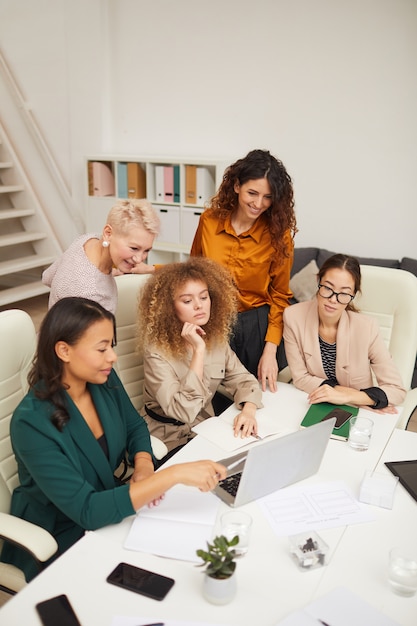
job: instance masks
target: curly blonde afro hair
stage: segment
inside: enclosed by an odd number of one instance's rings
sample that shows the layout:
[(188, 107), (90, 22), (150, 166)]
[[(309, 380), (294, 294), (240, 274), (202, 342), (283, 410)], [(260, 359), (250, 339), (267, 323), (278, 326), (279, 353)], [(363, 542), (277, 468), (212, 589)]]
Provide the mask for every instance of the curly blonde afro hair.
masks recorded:
[(152, 346), (169, 356), (177, 358), (185, 355), (187, 351), (186, 343), (182, 339), (181, 334), (183, 323), (179, 321), (174, 306), (175, 294), (189, 281), (200, 281), (206, 284), (209, 292), (211, 303), (211, 312), (209, 322), (204, 326), (206, 346), (228, 341), (237, 315), (237, 290), (228, 271), (216, 262), (204, 257), (192, 257), (185, 262), (167, 264), (156, 270), (141, 291), (138, 307), (138, 349), (142, 350), (144, 346)]

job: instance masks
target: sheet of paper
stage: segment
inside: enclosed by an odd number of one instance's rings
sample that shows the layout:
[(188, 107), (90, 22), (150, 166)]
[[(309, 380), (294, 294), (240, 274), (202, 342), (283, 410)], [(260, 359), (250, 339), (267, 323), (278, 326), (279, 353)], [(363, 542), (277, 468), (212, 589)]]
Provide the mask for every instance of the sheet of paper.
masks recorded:
[(145, 552), (161, 556), (194, 562), (200, 562), (195, 550), (206, 547), (206, 542), (212, 539), (214, 525), (216, 521), (220, 500), (211, 493), (202, 493), (198, 489), (180, 485), (173, 488), (166, 493), (165, 498), (158, 507), (140, 509), (133, 522), (130, 531), (124, 545), (126, 549)]
[(242, 438), (234, 436), (232, 425), (220, 416), (215, 416), (217, 417), (208, 418), (191, 429), (199, 435), (216, 444), (226, 451), (231, 452), (258, 440), (253, 436)]
[(359, 502), (353, 495), (348, 486), (342, 481), (334, 481), (307, 486), (303, 485), (295, 485), (275, 492), (257, 501), (259, 506), (270, 523), (275, 533), (279, 536), (287, 536), (314, 529), (328, 528), (372, 521), (374, 518), (367, 507)]
[[(258, 434), (261, 439), (276, 434), (285, 434), (297, 429), (301, 420), (308, 408), (307, 395), (297, 389), (292, 385), (280, 383), (276, 394), (269, 391), (264, 392), (262, 396), (263, 408), (257, 410), (256, 415), (258, 426)], [(240, 438), (233, 435), (233, 421), (240, 410), (233, 404), (219, 416), (207, 419), (195, 426), (192, 430), (227, 451), (232, 451), (258, 440), (254, 437)], [(283, 426), (280, 416), (285, 414), (287, 419), (289, 410), (294, 418), (292, 427)]]
[(374, 626), (399, 626), (399, 624), (386, 616), (362, 598), (346, 588), (342, 587), (337, 587), (327, 594), (311, 603), (301, 610), (295, 612), (276, 624), (276, 626), (319, 626), (324, 623), (331, 624), (331, 626), (351, 626), (355, 624), (359, 625)]

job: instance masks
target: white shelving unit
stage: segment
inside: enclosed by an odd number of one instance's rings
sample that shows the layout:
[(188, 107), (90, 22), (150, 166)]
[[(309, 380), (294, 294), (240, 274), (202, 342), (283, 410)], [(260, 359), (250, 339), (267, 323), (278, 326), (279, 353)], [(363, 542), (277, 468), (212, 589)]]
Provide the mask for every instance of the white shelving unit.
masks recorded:
[[(88, 232), (101, 232), (108, 212), (118, 198), (139, 197), (146, 197), (158, 212), (161, 222), (161, 231), (149, 256), (149, 263), (164, 263), (187, 259), (200, 216), (205, 205), (220, 185), (227, 162), (216, 160), (185, 158), (143, 157), (120, 155), (100, 155), (88, 157), (86, 167), (88, 198), (86, 222)], [(139, 164), (144, 180), (136, 187), (128, 184), (126, 166), (136, 169)], [(166, 195), (167, 188), (164, 179), (164, 173), (170, 177), (174, 171), (174, 193)], [(93, 174), (93, 165), (98, 163), (104, 176)]]

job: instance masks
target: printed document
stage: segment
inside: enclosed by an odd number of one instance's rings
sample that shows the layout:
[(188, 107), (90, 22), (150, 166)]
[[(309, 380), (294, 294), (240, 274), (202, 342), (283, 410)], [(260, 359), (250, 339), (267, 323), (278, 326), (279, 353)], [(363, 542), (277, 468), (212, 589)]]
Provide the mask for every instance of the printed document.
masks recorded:
[(309, 485), (294, 485), (275, 492), (258, 500), (258, 504), (278, 536), (288, 536), (315, 529), (328, 528), (372, 521), (374, 518), (368, 508), (357, 500), (353, 495), (349, 487), (342, 481), (335, 481)]

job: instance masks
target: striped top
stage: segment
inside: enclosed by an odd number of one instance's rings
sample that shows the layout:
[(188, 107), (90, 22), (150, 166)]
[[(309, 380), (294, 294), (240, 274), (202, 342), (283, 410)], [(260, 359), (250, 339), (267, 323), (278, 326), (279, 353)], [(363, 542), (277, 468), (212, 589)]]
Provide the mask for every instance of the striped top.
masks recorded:
[(333, 381), (337, 383), (336, 374), (336, 343), (331, 344), (326, 342), (319, 336), (319, 342), (322, 361), (324, 371), (326, 376), (328, 380)]

